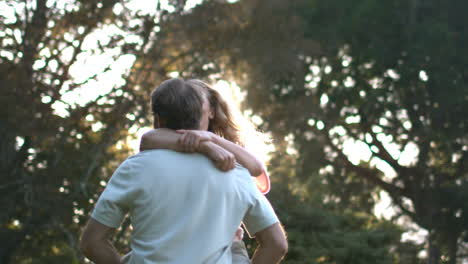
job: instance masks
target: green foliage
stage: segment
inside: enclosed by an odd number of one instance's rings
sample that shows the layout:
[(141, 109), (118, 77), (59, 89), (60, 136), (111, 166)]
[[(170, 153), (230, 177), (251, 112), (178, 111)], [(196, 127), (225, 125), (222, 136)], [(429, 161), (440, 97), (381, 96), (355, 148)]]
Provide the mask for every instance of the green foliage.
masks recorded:
[[(467, 154), (467, 125), (464, 116), (468, 109), (466, 69), (468, 34), (463, 28), (468, 24), (459, 10), (467, 7), (464, 1), (443, 2), (437, 1), (358, 1), (295, 1), (289, 5), (292, 17), (301, 23), (292, 22), (286, 26), (296, 33), (299, 27), (303, 33), (302, 40), (278, 38), (272, 45), (283, 46), (289, 45), (293, 51), (289, 60), (278, 60), (279, 64), (264, 63), (269, 59), (246, 58), (255, 73), (245, 85), (249, 91), (248, 102), (265, 121), (264, 129), (272, 131), (279, 140), (290, 135), (299, 154), (306, 162), (297, 164), (304, 170), (300, 177), (314, 177), (315, 171), (330, 165), (334, 172), (334, 181), (329, 177), (328, 182), (339, 182), (345, 177), (357, 176), (369, 184), (383, 189), (391, 196), (393, 203), (416, 223), (431, 232), (431, 239), (442, 251), (449, 263), (455, 263), (457, 256), (457, 243), (467, 228), (466, 190), (468, 183), (465, 170)], [(351, 162), (352, 157), (345, 145), (350, 142), (359, 142), (371, 157), (364, 162)], [(388, 178), (375, 166), (379, 163), (391, 168), (396, 177)], [(416, 155), (413, 161), (400, 159), (401, 153), (414, 148)], [(311, 51), (303, 48), (300, 44), (308, 40), (318, 44), (318, 49)], [(260, 56), (274, 53), (275, 48), (269, 49), (265, 46)], [(320, 163), (311, 160), (311, 156), (326, 159)], [(345, 187), (348, 192), (352, 190), (352, 184)]]
[(318, 204), (302, 199), (284, 190), (279, 186), (268, 196), (275, 203), (275, 209), (280, 216), (287, 233), (290, 247), (284, 263), (394, 263), (390, 249), (393, 245), (398, 244), (400, 233), (399, 229), (393, 224), (379, 221), (373, 216), (349, 212), (345, 213), (334, 212), (320, 208)]
[[(271, 172), (273, 188), (268, 196), (280, 218), (288, 236), (289, 250), (283, 263), (391, 263), (408, 264), (413, 262), (405, 260), (406, 255), (401, 251), (395, 250), (403, 247), (399, 237), (403, 231), (400, 227), (390, 222), (376, 218), (372, 212), (372, 208), (366, 205), (375, 203), (362, 198), (365, 194), (359, 195), (357, 191), (363, 191), (369, 186), (358, 186), (347, 194), (336, 192), (341, 187), (331, 185), (346, 186), (350, 183), (341, 183), (331, 184), (321, 180), (320, 175), (310, 175), (306, 183), (296, 174), (301, 172), (297, 164), (298, 160), (295, 155), (284, 155), (284, 145), (278, 144), (279, 151), (274, 154), (271, 163)], [(251, 255), (257, 244), (253, 240), (248, 240), (247, 246)], [(414, 248), (420, 250), (419, 246), (407, 243)], [(416, 259), (417, 250), (411, 255)]]
[[(0, 14), (0, 72), (1, 76), (0, 147), (1, 194), (0, 235), (0, 263), (70, 263), (84, 261), (77, 247), (78, 235), (106, 181), (114, 169), (131, 151), (123, 144), (137, 127), (149, 125), (148, 94), (155, 85), (175, 71), (183, 77), (191, 77), (235, 80), (247, 93), (246, 106), (265, 120), (260, 129), (272, 132), (278, 150), (271, 163), (273, 189), (269, 197), (285, 224), (290, 240), (289, 263), (353, 263), (416, 263), (420, 245), (399, 242), (400, 229), (372, 215), (378, 191), (386, 191), (399, 211), (430, 232), (431, 243), (441, 249), (447, 263), (454, 264), (460, 240), (466, 242), (468, 188), (466, 170), (468, 135), (465, 115), (468, 111), (466, 58), (468, 39), (465, 11), (468, 2), (460, 0), (446, 1), (346, 1), (342, 0), (320, 1), (245, 0), (234, 3), (206, 1), (190, 10), (184, 10), (185, 1), (169, 1), (173, 12), (164, 11), (159, 4), (153, 9), (131, 10), (129, 1), (77, 1), (63, 5), (53, 1), (5, 1), (2, 7), (12, 12)], [(75, 74), (85, 58), (102, 56), (111, 59), (82, 77)], [(109, 91), (79, 103), (69, 101), (71, 95), (94, 90), (96, 83), (101, 83)], [(369, 158), (355, 162), (345, 146), (346, 142), (360, 142)], [(128, 222), (118, 233), (116, 240), (119, 249), (127, 248)], [(403, 162), (399, 155), (407, 148), (417, 149), (416, 158), (411, 162)], [(394, 178), (387, 177), (375, 164), (384, 164), (396, 173)], [(131, 70), (120, 72), (115, 70), (125, 60)], [(286, 155), (288, 148), (294, 149), (298, 154)]]
[[(166, 53), (162, 50), (150, 53), (142, 48), (154, 39), (150, 36), (168, 15), (159, 8), (153, 14), (145, 15), (121, 5), (127, 1), (77, 1), (71, 2), (38, 0), (40, 1), (2, 1), (2, 11), (0, 27), (0, 52), (1, 93), (0, 130), (3, 136), (0, 145), (0, 168), (2, 176), (0, 181), (2, 210), (0, 214), (0, 263), (70, 263), (84, 261), (77, 245), (80, 232), (105, 183), (116, 166), (132, 152), (124, 143), (133, 136), (128, 132), (130, 128), (148, 125), (148, 95), (155, 84), (166, 77), (167, 70), (171, 65), (153, 65), (154, 57)], [(120, 72), (114, 68), (129, 60), (134, 62), (130, 71)], [(92, 59), (99, 56), (107, 58), (92, 65), (86, 65), (84, 58)], [(126, 243), (118, 243), (119, 248), (126, 247)], [(106, 87), (95, 87), (98, 82)], [(89, 70), (82, 67), (94, 67)]]

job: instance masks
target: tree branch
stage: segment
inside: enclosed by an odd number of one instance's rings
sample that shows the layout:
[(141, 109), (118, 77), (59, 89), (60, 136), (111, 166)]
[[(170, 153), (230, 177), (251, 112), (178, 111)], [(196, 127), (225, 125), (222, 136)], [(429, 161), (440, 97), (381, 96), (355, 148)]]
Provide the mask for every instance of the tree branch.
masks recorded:
[(403, 202), (401, 199), (404, 195), (408, 196), (404, 189), (398, 187), (383, 180), (378, 176), (379, 172), (375, 170), (373, 170), (352, 164), (349, 160), (347, 156), (336, 146), (332, 143), (330, 137), (326, 134), (326, 138), (330, 147), (339, 155), (337, 157), (347, 170), (355, 172), (359, 176), (364, 178), (370, 182), (386, 191), (392, 199), (393, 202), (404, 212), (409, 216), (415, 220), (416, 214), (405, 207)]

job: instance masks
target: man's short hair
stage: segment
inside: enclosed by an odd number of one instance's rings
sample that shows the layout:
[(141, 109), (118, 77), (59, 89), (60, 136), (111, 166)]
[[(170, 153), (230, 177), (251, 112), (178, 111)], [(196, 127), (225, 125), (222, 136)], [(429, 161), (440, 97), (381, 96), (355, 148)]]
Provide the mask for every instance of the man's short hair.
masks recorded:
[(165, 123), (165, 127), (172, 129), (198, 129), (202, 114), (203, 98), (197, 89), (181, 78), (167, 80), (161, 83), (151, 94), (151, 107), (154, 116), (158, 115), (160, 119), (164, 119)]

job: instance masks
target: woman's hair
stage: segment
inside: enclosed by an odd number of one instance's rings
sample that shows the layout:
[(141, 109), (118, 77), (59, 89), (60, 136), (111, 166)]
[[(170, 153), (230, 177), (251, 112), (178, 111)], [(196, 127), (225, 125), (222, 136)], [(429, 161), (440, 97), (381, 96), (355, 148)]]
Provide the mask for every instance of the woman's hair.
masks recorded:
[(209, 100), (210, 106), (213, 112), (213, 118), (209, 120), (209, 125), (208, 130), (230, 141), (244, 147), (245, 143), (241, 136), (241, 131), (240, 127), (236, 122), (232, 113), (229, 108), (228, 104), (222, 97), (220, 93), (204, 82), (200, 80), (196, 79), (192, 79), (187, 81), (189, 83), (199, 88), (200, 90), (207, 98)]

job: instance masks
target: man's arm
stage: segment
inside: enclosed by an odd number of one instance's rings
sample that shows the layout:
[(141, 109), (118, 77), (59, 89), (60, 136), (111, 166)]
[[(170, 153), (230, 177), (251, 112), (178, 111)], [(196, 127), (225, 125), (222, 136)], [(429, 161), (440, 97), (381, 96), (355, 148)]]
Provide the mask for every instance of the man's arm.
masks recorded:
[(84, 230), (80, 243), (80, 247), (82, 252), (85, 256), (96, 264), (121, 264), (121, 258), (120, 256), (109, 239), (109, 237), (115, 229), (102, 224), (92, 218), (91, 218)]
[(283, 229), (279, 223), (276, 223), (260, 231), (255, 234), (256, 239), (259, 244), (253, 256), (252, 260), (252, 264), (275, 264), (280, 262), (286, 254), (288, 249), (288, 245), (286, 237)]

